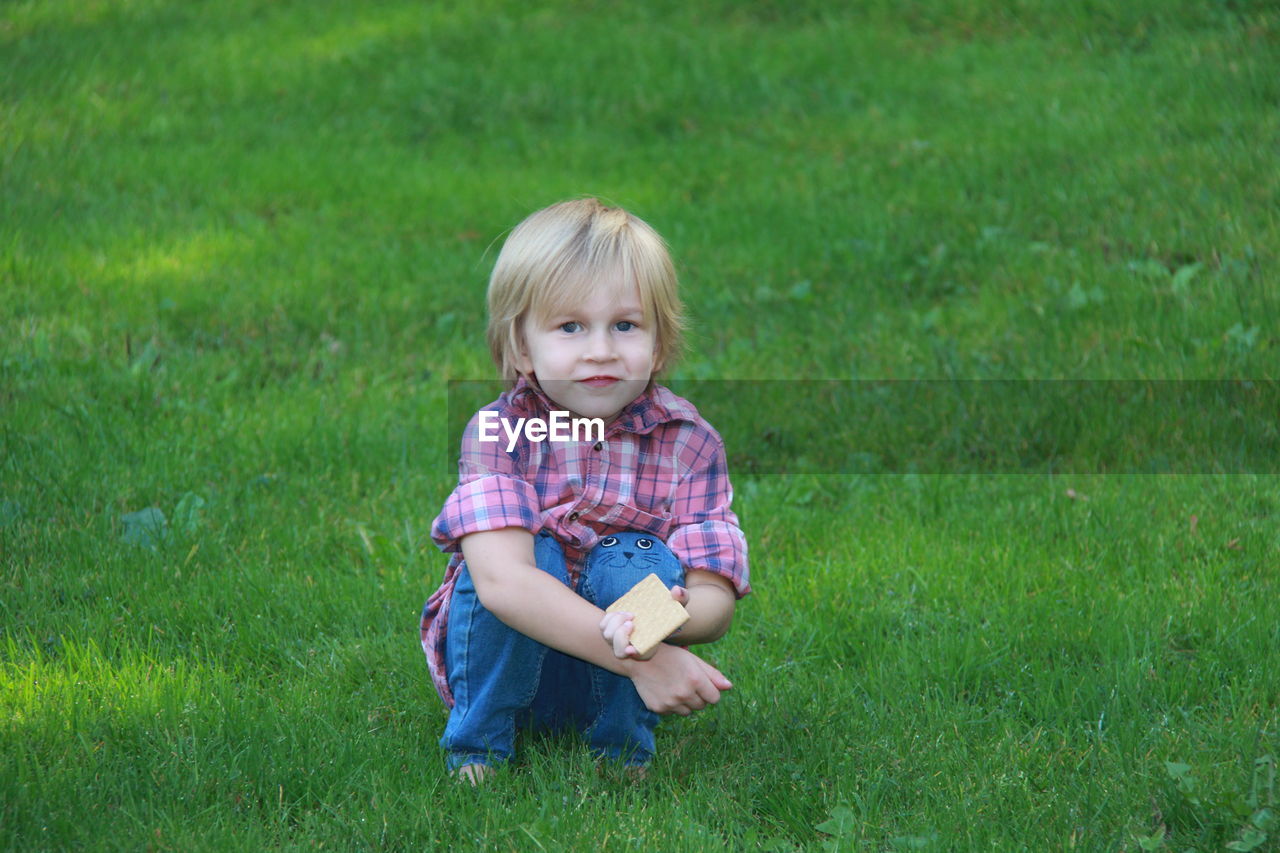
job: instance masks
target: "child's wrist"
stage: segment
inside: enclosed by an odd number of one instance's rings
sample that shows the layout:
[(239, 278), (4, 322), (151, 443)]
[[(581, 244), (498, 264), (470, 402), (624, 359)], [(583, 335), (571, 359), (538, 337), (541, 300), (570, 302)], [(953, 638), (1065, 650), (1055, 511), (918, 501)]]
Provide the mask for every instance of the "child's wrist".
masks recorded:
[(619, 663), (623, 671), (621, 674), (625, 677), (632, 679), (637, 675), (637, 666), (646, 662), (642, 660), (638, 660), (634, 658), (628, 657), (620, 660)]

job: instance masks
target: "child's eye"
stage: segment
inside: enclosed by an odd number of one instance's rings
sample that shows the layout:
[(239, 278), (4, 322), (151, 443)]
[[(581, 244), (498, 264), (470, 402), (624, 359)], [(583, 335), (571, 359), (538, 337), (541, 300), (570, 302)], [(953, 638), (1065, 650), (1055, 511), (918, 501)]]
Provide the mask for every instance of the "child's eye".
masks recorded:
[(574, 333), (580, 329), (580, 324), (575, 321), (571, 321), (563, 323), (559, 327), (560, 330), (567, 333)]
[(620, 321), (614, 325), (616, 329), (621, 332), (625, 332), (630, 331), (636, 327), (636, 324), (630, 321)]

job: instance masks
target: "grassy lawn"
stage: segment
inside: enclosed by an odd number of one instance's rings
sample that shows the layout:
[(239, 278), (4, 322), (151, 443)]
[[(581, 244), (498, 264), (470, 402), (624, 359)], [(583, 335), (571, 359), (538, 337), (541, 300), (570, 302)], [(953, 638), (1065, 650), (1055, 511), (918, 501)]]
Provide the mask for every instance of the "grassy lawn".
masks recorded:
[[(483, 340), (483, 285), (504, 232), (536, 207), (595, 193), (635, 210), (670, 240), (694, 326), (674, 380), (1280, 380), (1280, 10), (1264, 0), (773, 2), (479, 4), (11, 0), (0, 9), (0, 846), (9, 849), (595, 849), (599, 847), (886, 850), (1269, 850), (1280, 842), (1280, 478), (1274, 464), (1219, 466), (1213, 431), (1249, 419), (1265, 449), (1277, 447), (1274, 418), (1208, 407), (1200, 453), (1174, 473), (1152, 474), (1126, 449), (1108, 465), (1020, 457), (964, 471), (942, 464), (822, 475), (820, 466), (734, 476), (755, 586), (727, 639), (703, 650), (737, 685), (716, 709), (661, 726), (655, 770), (640, 784), (597, 770), (582, 744), (537, 739), (483, 794), (450, 783), (435, 744), (446, 720), (418, 648), (416, 613), (445, 568), (428, 528), (453, 483), (447, 380), (492, 377)], [(1095, 395), (1077, 404), (1057, 393), (1044, 421), (1086, 426), (1113, 414)], [(750, 435), (763, 414), (753, 409), (715, 425)], [(881, 444), (893, 444), (895, 422), (865, 411)]]

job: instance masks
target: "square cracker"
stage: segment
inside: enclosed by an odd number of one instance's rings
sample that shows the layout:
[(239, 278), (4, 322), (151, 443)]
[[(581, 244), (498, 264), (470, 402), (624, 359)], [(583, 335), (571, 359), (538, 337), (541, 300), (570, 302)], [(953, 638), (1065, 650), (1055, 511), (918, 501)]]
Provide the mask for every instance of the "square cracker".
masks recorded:
[(623, 611), (633, 615), (633, 628), (630, 641), (640, 656), (646, 655), (661, 642), (690, 618), (685, 608), (672, 598), (670, 591), (655, 574), (651, 573), (608, 607), (606, 613)]

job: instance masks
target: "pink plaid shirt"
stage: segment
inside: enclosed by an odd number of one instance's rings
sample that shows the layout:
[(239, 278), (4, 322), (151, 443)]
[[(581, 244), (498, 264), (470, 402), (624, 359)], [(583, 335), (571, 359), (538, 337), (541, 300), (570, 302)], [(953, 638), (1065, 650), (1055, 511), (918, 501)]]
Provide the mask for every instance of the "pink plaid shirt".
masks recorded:
[[(432, 540), (450, 556), (443, 583), (427, 600), (420, 622), (421, 641), (435, 686), (448, 707), (454, 705), (445, 670), (446, 635), (452, 592), (463, 561), (459, 540), (471, 533), (518, 526), (535, 534), (546, 527), (564, 547), (569, 575), (575, 587), (587, 554), (601, 537), (628, 530), (644, 531), (664, 540), (686, 570), (700, 569), (718, 573), (732, 581), (739, 597), (749, 594), (746, 540), (730, 507), (732, 496), (722, 439), (690, 403), (661, 386), (653, 385), (606, 427), (603, 442), (530, 441), (522, 436), (509, 454), (507, 435), (499, 428), (497, 442), (480, 442), (479, 414), (472, 418), (463, 435), (458, 484), (432, 525)], [(547, 418), (555, 405), (523, 377), (486, 409), (514, 424), (517, 418)]]

